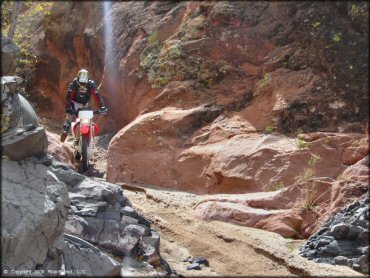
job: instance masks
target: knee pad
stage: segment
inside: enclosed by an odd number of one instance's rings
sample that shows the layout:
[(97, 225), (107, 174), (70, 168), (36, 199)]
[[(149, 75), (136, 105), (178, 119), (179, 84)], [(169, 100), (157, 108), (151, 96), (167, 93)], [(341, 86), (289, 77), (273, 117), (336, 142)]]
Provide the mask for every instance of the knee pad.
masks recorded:
[(63, 126), (63, 130), (67, 132), (69, 131), (71, 125), (69, 121), (66, 121)]

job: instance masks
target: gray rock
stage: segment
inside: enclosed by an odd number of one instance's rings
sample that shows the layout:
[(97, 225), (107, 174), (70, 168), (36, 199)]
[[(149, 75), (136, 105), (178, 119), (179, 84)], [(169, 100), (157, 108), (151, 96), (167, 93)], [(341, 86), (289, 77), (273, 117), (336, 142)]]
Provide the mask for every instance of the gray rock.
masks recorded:
[(311, 238), (319, 237), (317, 236), (324, 235), (328, 230), (328, 229), (323, 227), (324, 228), (320, 229), (316, 234), (314, 234)]
[(10, 38), (3, 36), (1, 36), (1, 76), (14, 74), (15, 72), (16, 66), (17, 66), (20, 53), (20, 49)]
[(355, 270), (365, 274), (368, 274), (369, 234), (369, 222), (367, 218), (369, 198), (369, 194), (367, 192), (358, 200), (343, 209), (337, 214), (328, 219), (322, 226), (320, 230), (309, 238), (304, 246), (300, 248), (300, 255), (317, 262), (323, 262), (344, 265), (351, 267)]
[(367, 255), (369, 255), (369, 246), (364, 246), (366, 247), (360, 247), (357, 249), (359, 252), (359, 253)]
[(368, 225), (368, 221), (367, 221), (363, 218), (359, 218), (355, 220), (350, 223), (355, 226), (367, 227)]
[(53, 156), (52, 156), (48, 154), (45, 155), (37, 157), (37, 160), (34, 162), (37, 164), (42, 164), (48, 167), (52, 165)]
[(65, 225), (65, 229), (66, 233), (72, 234), (85, 240), (92, 243), (97, 244), (99, 241), (99, 236), (102, 232), (104, 228), (104, 220), (98, 219), (94, 217), (83, 217), (75, 215), (69, 215)]
[(200, 264), (196, 263), (193, 263), (185, 268), (188, 270), (201, 270), (201, 268)]
[(103, 211), (99, 211), (96, 216), (98, 218), (104, 219), (107, 220), (114, 220), (119, 221), (121, 220), (120, 211), (119, 209), (113, 208), (108, 208)]
[(156, 231), (152, 230), (151, 231), (151, 235), (149, 236), (143, 237), (143, 241), (145, 244), (153, 246), (159, 253), (160, 240), (160, 236)]
[(315, 258), (317, 259), (313, 259), (312, 261), (318, 263), (323, 263), (334, 264), (334, 260), (330, 258)]
[(369, 259), (368, 255), (363, 255), (359, 258), (358, 262), (360, 266), (360, 272), (364, 273), (368, 273), (369, 271)]
[(310, 248), (312, 243), (313, 248), (317, 248), (328, 245), (328, 243), (329, 245), (331, 241), (332, 243), (332, 239), (324, 238), (322, 238), (318, 240), (316, 244), (315, 245), (313, 241), (310, 245)]
[(64, 247), (64, 255), (66, 276), (96, 276), (100, 277), (107, 276), (114, 276), (119, 274), (121, 266), (119, 263), (100, 251), (77, 244), (70, 240), (66, 240)]
[(98, 210), (102, 210), (102, 211), (108, 208), (109, 206), (107, 202), (103, 202), (103, 201), (100, 202), (98, 201), (94, 203), (86, 203), (87, 200), (86, 199), (83, 195), (79, 194), (69, 193), (69, 196), (71, 200), (71, 204), (73, 204), (80, 210), (90, 208), (98, 208)]
[(2, 140), (2, 149), (3, 155), (8, 156), (11, 160), (15, 160), (19, 161), (32, 156), (37, 156), (46, 155), (48, 143), (45, 131), (43, 127), (37, 127), (34, 129), (29, 131), (25, 131), (17, 135), (15, 134), (12, 136)]
[(92, 203), (98, 201), (102, 202), (106, 202), (111, 205), (114, 206), (120, 195), (124, 203), (125, 201), (122, 195), (122, 189), (117, 185), (105, 182), (100, 182), (93, 180), (89, 178), (86, 178), (72, 189), (71, 193), (81, 194), (85, 200), (85, 202)]
[(351, 262), (353, 261), (343, 256), (338, 256), (334, 258), (334, 260), (335, 264), (348, 266), (351, 267), (353, 263)]
[(362, 231), (356, 240), (357, 243), (363, 246), (365, 246), (369, 244), (369, 231), (363, 231), (363, 233)]
[(153, 260), (153, 258), (158, 257), (159, 253), (157, 249), (151, 245), (143, 243), (142, 246), (142, 253), (144, 257), (150, 260)]
[[(133, 224), (139, 223), (146, 226), (150, 227), (151, 224), (150, 221), (136, 213), (136, 212), (132, 207), (126, 206), (124, 208), (120, 210), (122, 217), (122, 222), (126, 222), (132, 224)], [(135, 219), (134, 223), (132, 221), (132, 219)], [(136, 222), (137, 221), (139, 222)]]
[(205, 258), (194, 258), (193, 261), (195, 263), (202, 264), (209, 267), (209, 261)]
[(136, 212), (135, 211), (132, 207), (126, 206), (120, 210), (121, 214), (122, 215), (131, 217), (135, 217), (136, 216)]
[(108, 202), (108, 203), (113, 205), (115, 204), (117, 200), (116, 196), (117, 194), (117, 190), (109, 190), (103, 189), (101, 192), (102, 196), (106, 197), (105, 198)]
[(144, 225), (150, 227), (151, 223), (151, 222), (144, 217), (140, 215), (137, 214), (136, 217), (139, 221), (139, 223)]
[(128, 225), (131, 224), (138, 224), (139, 222), (139, 220), (135, 218), (123, 215), (121, 218), (121, 222)]
[(345, 256), (350, 256), (356, 254), (356, 249), (355, 245), (352, 241), (344, 240), (338, 240), (336, 245), (339, 246), (340, 251), (340, 255)]
[(154, 276), (158, 276), (159, 274), (155, 268), (147, 262), (139, 262), (135, 260), (128, 256), (123, 259), (121, 271), (120, 275), (123, 277), (133, 277)]
[(360, 272), (361, 270), (361, 266), (357, 263), (353, 263), (352, 268), (356, 271)]
[(112, 220), (108, 220), (104, 222), (104, 228), (101, 234), (100, 233), (98, 244), (101, 246), (110, 250), (115, 254), (123, 256), (131, 255), (139, 242), (139, 238), (129, 233), (124, 233), (125, 225)]
[(140, 238), (140, 237), (149, 236), (151, 232), (150, 233), (150, 229), (146, 226), (142, 225), (134, 225), (130, 224), (124, 228), (124, 233), (133, 235), (134, 236)]
[(38, 117), (37, 116), (33, 107), (31, 103), (20, 94), (18, 94), (21, 106), (21, 112), (20, 110), (23, 120), (23, 125), (27, 126), (28, 125), (35, 126), (33, 127), (38, 127), (39, 125)]
[(75, 211), (73, 209), (73, 213), (77, 215), (84, 216), (94, 216), (94, 217), (96, 216), (99, 209), (99, 207), (97, 206), (95, 207), (84, 207), (83, 209)]
[(60, 180), (65, 183), (72, 188), (80, 182), (86, 179), (86, 177), (82, 175), (81, 175), (74, 171), (70, 169), (65, 170), (65, 169), (60, 168), (56, 168), (52, 167), (52, 170), (58, 178)]
[(348, 224), (344, 223), (339, 223), (341, 224), (334, 225), (330, 230), (330, 231), (335, 238), (338, 239), (345, 239), (350, 230), (350, 226)]
[(94, 251), (95, 252), (100, 252), (100, 250), (96, 247), (90, 243), (78, 237), (74, 236), (70, 234), (65, 233), (64, 236), (65, 241), (66, 241), (70, 242), (79, 247), (88, 248)]
[(332, 242), (328, 245), (325, 245), (327, 246), (321, 248), (322, 251), (320, 252), (323, 254), (331, 256), (338, 256), (340, 253), (340, 248), (337, 242)]
[[(133, 208), (129, 206), (130, 202), (123, 196), (121, 188), (117, 185), (101, 181), (85, 178), (84, 180), (75, 183), (69, 194), (72, 204), (77, 210), (71, 208), (66, 225), (66, 231), (71, 234), (79, 237), (118, 256), (138, 258), (143, 258), (147, 260), (155, 270), (159, 267), (170, 271), (168, 264), (159, 256), (159, 235), (154, 232), (152, 234), (149, 226), (150, 222), (143, 217), (137, 214)], [(59, 167), (67, 172), (71, 170), (63, 169), (64, 165)]]
[(346, 238), (350, 240), (354, 240), (364, 231), (365, 231), (364, 229), (358, 226), (356, 226), (350, 225), (350, 229), (346, 237)]
[(78, 208), (75, 206), (71, 205), (71, 207), (68, 213), (70, 214), (74, 214), (78, 212)]
[(309, 251), (304, 253), (303, 255), (305, 255), (305, 257), (310, 258), (314, 257), (318, 255), (318, 250), (314, 249), (315, 250), (309, 250)]
[(36, 164), (30, 161), (15, 162), (2, 159), (2, 187), (1, 201), (2, 209), (2, 265), (4, 269), (23, 270), (27, 269), (31, 270), (36, 268), (36, 265), (58, 265), (60, 262), (60, 254), (64, 247), (64, 242), (63, 237), (65, 220), (67, 216), (67, 212), (70, 205), (66, 185), (58, 180), (54, 174), (45, 166), (41, 164)]

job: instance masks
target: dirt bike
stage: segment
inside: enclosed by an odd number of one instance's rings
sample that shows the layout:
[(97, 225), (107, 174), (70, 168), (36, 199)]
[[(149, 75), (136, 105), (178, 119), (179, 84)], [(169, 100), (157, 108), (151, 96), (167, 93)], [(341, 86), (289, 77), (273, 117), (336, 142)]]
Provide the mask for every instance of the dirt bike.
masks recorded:
[(84, 171), (88, 170), (89, 162), (93, 155), (93, 139), (98, 133), (99, 129), (97, 125), (93, 121), (93, 116), (97, 114), (105, 115), (106, 111), (102, 112), (98, 110), (94, 111), (88, 108), (79, 108), (75, 113), (77, 117), (74, 123), (73, 121), (71, 131), (74, 138), (75, 160), (82, 160), (82, 170)]

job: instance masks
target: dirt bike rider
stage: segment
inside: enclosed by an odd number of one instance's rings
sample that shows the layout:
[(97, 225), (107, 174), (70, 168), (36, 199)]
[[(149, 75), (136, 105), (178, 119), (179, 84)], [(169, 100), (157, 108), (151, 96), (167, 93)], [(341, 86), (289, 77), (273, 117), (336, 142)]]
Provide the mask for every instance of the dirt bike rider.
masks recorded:
[(63, 130), (60, 136), (60, 141), (64, 142), (67, 136), (72, 122), (77, 115), (76, 110), (79, 108), (85, 108), (89, 107), (89, 103), (91, 95), (93, 96), (96, 102), (100, 108), (99, 110), (100, 114), (106, 114), (107, 110), (104, 105), (103, 100), (99, 93), (96, 85), (94, 81), (89, 80), (89, 72), (85, 69), (81, 69), (78, 73), (77, 77), (72, 81), (68, 88), (68, 91), (66, 99), (66, 119), (63, 126)]

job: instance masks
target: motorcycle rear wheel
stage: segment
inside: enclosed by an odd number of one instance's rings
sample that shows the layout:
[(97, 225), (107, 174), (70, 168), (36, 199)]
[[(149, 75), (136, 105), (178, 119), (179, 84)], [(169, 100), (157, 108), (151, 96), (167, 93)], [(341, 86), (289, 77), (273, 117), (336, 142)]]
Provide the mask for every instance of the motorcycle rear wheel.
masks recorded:
[(82, 165), (82, 170), (84, 171), (88, 170), (89, 162), (89, 160), (87, 156), (87, 150), (89, 142), (89, 138), (86, 136), (82, 136), (81, 147)]

